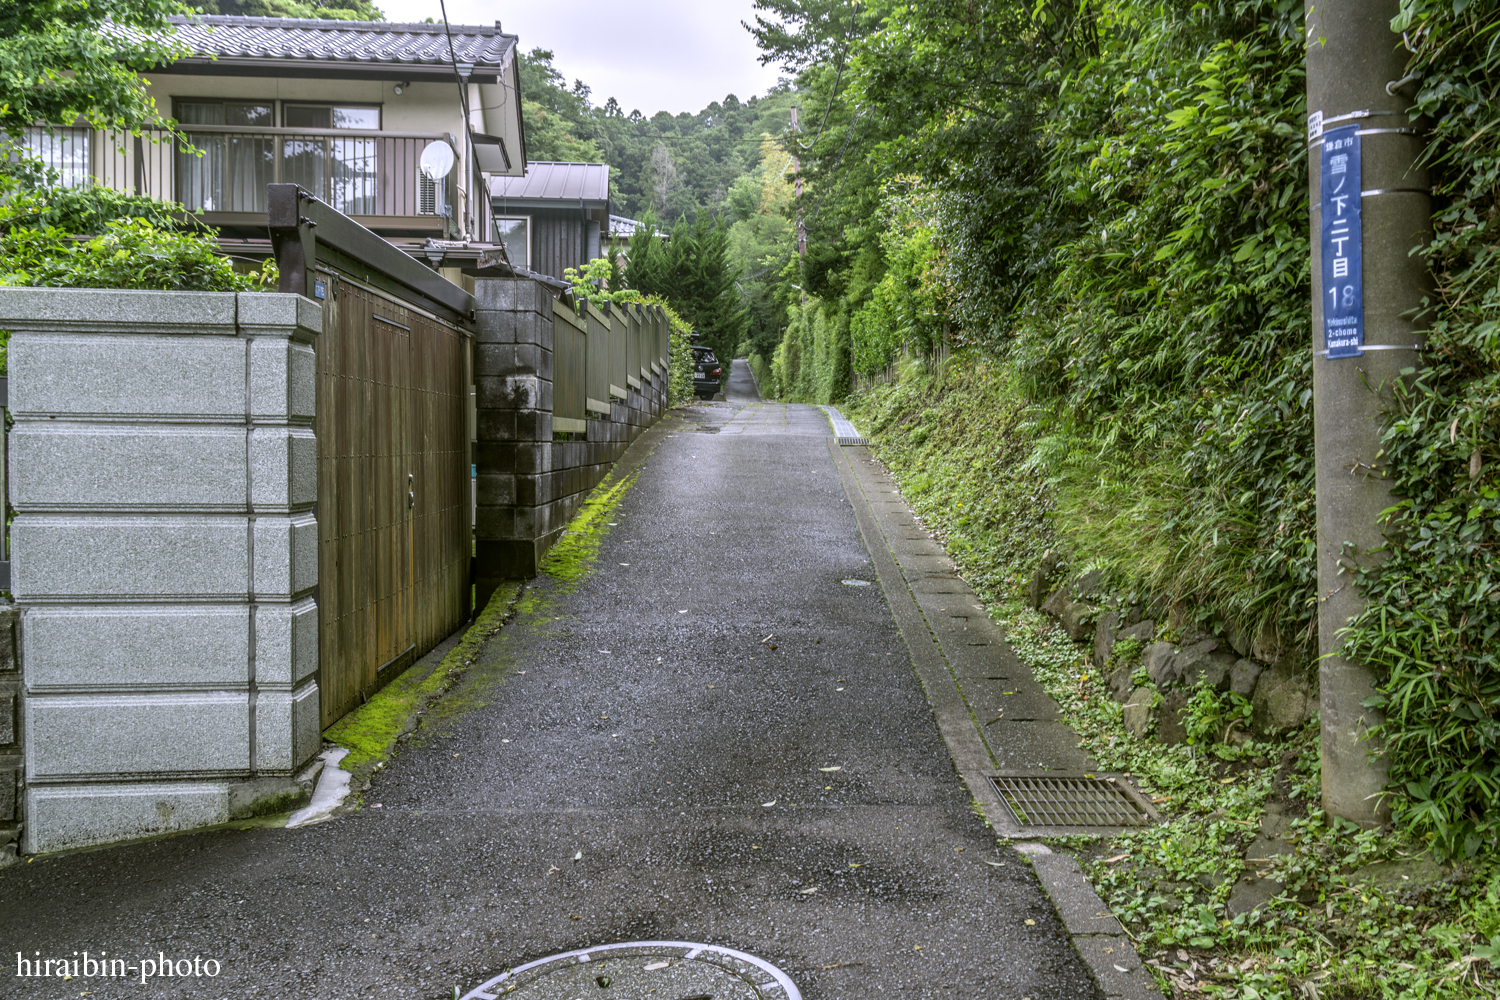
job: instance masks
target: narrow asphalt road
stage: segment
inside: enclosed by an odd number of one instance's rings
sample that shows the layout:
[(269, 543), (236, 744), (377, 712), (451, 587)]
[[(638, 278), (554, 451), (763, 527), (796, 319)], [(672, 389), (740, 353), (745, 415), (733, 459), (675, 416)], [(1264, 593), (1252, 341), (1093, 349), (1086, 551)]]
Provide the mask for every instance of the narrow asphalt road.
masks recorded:
[(984, 826), (952, 764), (879, 587), (860, 533), (826, 445), (830, 425), (817, 408), (760, 402), (744, 362), (735, 362), (726, 402), (688, 407), (681, 429), (664, 437), (615, 511), (592, 572), (571, 591), (548, 577), (537, 581), (464, 682), (364, 795), (365, 809), (331, 823), (297, 830), (223, 830), (44, 860), (0, 871), (0, 948), (23, 954), (214, 958), (220, 976), (134, 982), (15, 979), (7, 969), (0, 994), (9, 997), (452, 997), (511, 967), (549, 954), (621, 940), (683, 940), (725, 945), (763, 957), (785, 971), (808, 998), (1080, 998), (1099, 995), (1028, 868)]

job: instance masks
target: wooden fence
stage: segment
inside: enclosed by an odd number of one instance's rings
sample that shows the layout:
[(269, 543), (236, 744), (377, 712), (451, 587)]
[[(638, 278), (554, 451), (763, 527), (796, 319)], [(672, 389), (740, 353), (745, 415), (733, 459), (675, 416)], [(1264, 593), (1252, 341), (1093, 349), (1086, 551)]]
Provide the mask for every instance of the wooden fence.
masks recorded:
[[(554, 394), (559, 393), (564, 365), (581, 365), (583, 409), (607, 413), (610, 398), (625, 399), (628, 389), (640, 390), (643, 381), (666, 372), (670, 359), (670, 326), (664, 312), (656, 308), (605, 303), (600, 306), (581, 301), (576, 316), (561, 304), (554, 313)], [(574, 336), (573, 331), (581, 327), (586, 335), (582, 339)]]
[(317, 347), (317, 403), (320, 653), (322, 725), (329, 726), (461, 625), (469, 617), (470, 508), (467, 404), (469, 343), (466, 332), (337, 272), (319, 271), (324, 287), (324, 330)]

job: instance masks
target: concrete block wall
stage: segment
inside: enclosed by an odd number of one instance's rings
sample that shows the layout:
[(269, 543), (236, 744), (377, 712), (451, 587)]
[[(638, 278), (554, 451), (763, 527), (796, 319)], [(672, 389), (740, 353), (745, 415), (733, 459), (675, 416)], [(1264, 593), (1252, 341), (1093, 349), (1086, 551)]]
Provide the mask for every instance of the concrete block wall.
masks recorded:
[(556, 440), (552, 427), (552, 320), (555, 294), (544, 285), (527, 278), (477, 278), (475, 284), (477, 331), (475, 343), (475, 382), (477, 422), (476, 606), (482, 607), (501, 580), (535, 577), (545, 554), (581, 506), (588, 492), (601, 481), (630, 444), (665, 413), (668, 395), (665, 373), (641, 380), (641, 389), (629, 388), (624, 399), (611, 399), (609, 417), (591, 418), (582, 440)]
[[(24, 852), (47, 852), (182, 830), (231, 820), (231, 793), (248, 783), (291, 778), (319, 752), (316, 473), (314, 341), (322, 326), (319, 304), (295, 295), (0, 288), (0, 328), (9, 329), (11, 506), (12, 592), (16, 602), (24, 742), (20, 827)], [(0, 693), (7, 681), (0, 655)]]

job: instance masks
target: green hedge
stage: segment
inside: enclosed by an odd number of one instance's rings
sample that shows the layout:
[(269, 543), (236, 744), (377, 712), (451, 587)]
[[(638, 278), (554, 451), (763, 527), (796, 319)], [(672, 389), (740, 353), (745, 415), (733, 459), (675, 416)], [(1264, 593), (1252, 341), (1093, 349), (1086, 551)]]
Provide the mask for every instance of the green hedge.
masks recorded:
[[(937, 332), (966, 354), (945, 366), (909, 366), (899, 388), (879, 388), (853, 403), (915, 485), (934, 484), (933, 513), (977, 572), (1015, 587), (1048, 546), (1105, 571), (1105, 585), (1123, 596), (1161, 598), (1192, 609), (1213, 630), (1275, 635), (1311, 669), (1317, 635), (1303, 4), (1289, 0), (1189, 3), (1119, 0), (1101, 5), (1016, 8), (940, 1), (883, 7), (886, 19), (854, 45), (846, 110), (876, 120), (873, 156), (885, 165), (876, 280), (860, 285), (850, 264), (846, 294), (793, 321), (776, 356), (777, 385), (788, 399), (835, 399), (840, 332), (857, 371), (881, 370), (905, 347), (921, 354)], [(1407, 46), (1419, 86), (1413, 108), (1431, 122), (1429, 160), (1437, 186), (1437, 238), (1426, 251), (1437, 280), (1423, 321), (1429, 346), (1385, 422), (1385, 454), (1401, 501), (1388, 515), (1389, 561), (1362, 583), (1371, 607), (1345, 634), (1351, 653), (1376, 667), (1396, 817), (1446, 855), (1500, 848), (1500, 396), (1500, 24), (1500, 7), (1468, 0), (1405, 0), (1390, 42)], [(867, 220), (846, 218), (838, 250), (850, 262), (870, 248)], [(826, 259), (829, 248), (810, 245), (807, 259)]]

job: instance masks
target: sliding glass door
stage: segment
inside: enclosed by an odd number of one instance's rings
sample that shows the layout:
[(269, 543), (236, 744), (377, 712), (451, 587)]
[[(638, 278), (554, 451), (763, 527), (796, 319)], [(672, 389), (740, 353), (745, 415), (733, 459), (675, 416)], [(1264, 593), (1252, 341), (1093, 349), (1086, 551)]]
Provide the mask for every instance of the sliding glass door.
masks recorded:
[(177, 198), (189, 211), (266, 212), (266, 186), (275, 179), (275, 140), (269, 136), (233, 133), (236, 126), (270, 126), (274, 124), (273, 108), (270, 103), (204, 102), (179, 102), (176, 109), (177, 120), (184, 125), (225, 126), (225, 133), (192, 132), (190, 142), (177, 150)]
[[(283, 140), (284, 180), (295, 182), (329, 202), (337, 210), (350, 215), (376, 215), (378, 181), (377, 140), (369, 137), (325, 135), (289, 136)], [(284, 124), (288, 129), (331, 130), (352, 129), (375, 131), (381, 126), (379, 108), (289, 104), (284, 109)]]

